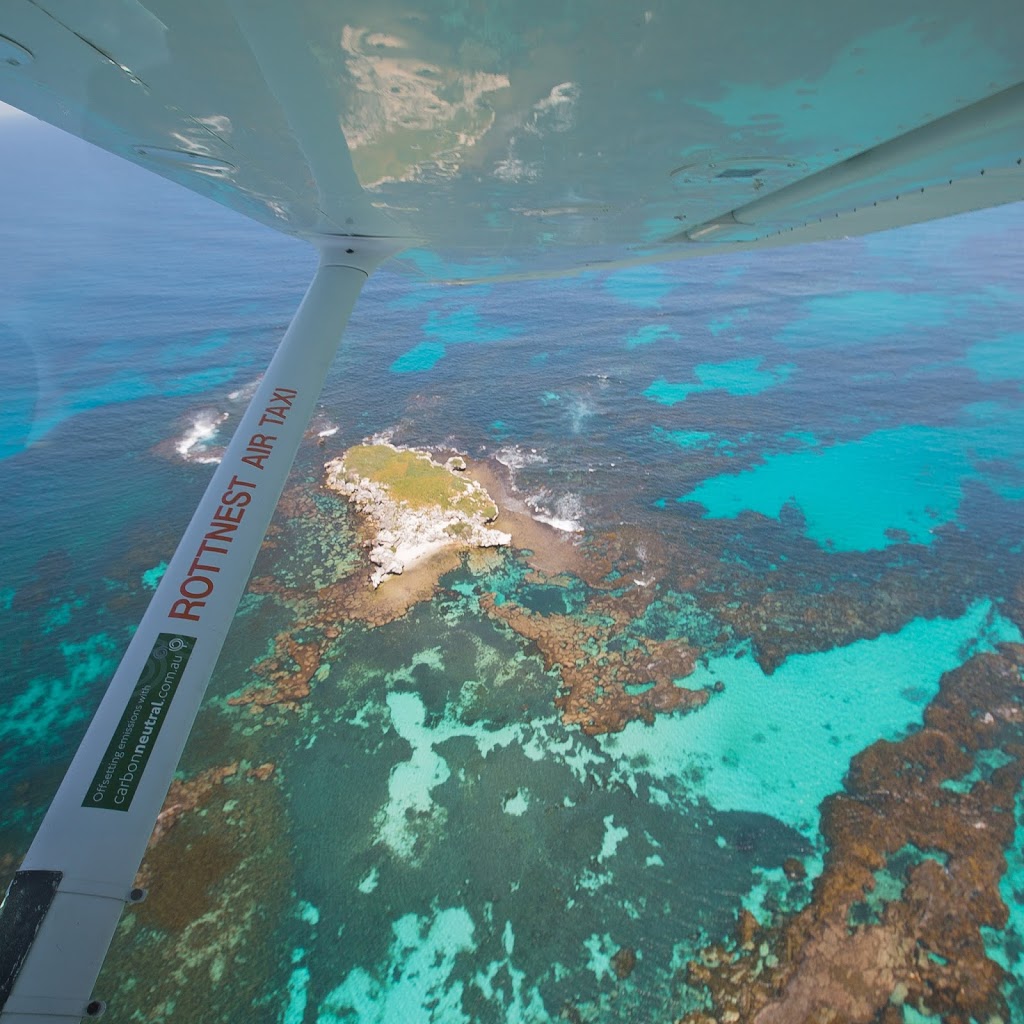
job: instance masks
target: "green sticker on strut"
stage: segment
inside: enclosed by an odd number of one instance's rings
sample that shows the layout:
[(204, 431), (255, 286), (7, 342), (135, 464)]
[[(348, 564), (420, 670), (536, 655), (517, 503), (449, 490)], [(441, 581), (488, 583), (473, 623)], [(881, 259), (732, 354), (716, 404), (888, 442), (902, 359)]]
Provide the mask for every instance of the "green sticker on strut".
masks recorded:
[(194, 637), (171, 633), (160, 633), (157, 638), (137, 681), (81, 806), (128, 811), (173, 698), (196, 641)]

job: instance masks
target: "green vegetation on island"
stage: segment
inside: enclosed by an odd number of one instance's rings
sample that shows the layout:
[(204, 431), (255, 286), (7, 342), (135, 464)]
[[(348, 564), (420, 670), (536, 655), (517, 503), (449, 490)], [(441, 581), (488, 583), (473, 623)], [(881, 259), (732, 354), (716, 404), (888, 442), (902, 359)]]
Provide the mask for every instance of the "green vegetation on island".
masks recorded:
[(458, 511), (471, 518), (479, 516), (488, 522), (497, 516), (498, 510), (485, 491), (441, 465), (432, 461), (428, 454), (393, 447), (385, 444), (365, 444), (352, 447), (345, 453), (343, 463), (345, 472), (386, 487), (393, 500), (406, 503), (411, 510), (438, 507), (445, 511)]

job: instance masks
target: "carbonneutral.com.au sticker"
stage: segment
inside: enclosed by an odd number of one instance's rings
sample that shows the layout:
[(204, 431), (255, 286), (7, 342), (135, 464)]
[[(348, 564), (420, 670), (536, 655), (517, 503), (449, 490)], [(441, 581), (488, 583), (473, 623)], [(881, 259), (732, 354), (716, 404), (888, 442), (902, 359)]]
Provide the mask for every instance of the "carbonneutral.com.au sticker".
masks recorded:
[(137, 681), (81, 806), (128, 811), (152, 750), (196, 641), (194, 637), (173, 633), (160, 633), (157, 638)]

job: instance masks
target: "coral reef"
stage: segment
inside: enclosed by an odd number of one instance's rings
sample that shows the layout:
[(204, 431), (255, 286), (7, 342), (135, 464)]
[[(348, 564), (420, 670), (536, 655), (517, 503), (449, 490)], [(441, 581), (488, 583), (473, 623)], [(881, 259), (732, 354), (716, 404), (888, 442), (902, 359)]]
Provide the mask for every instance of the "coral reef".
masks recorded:
[(844, 792), (829, 797), (823, 805), (822, 830), (828, 846), (824, 872), (815, 882), (812, 900), (800, 913), (762, 928), (745, 912), (738, 922), (736, 947), (712, 946), (688, 965), (689, 983), (707, 991), (713, 1011), (693, 1011), (682, 1019), (687, 1024), (748, 1021), (757, 1024), (893, 1024), (904, 1021), (903, 1005), (953, 1024), (1009, 1019), (1001, 990), (1004, 970), (987, 956), (981, 929), (1005, 927), (1008, 913), (998, 887), (1006, 866), (1004, 850), (1014, 838), (1014, 798), (1024, 778), (1024, 646), (1003, 644), (999, 654), (980, 654), (943, 677), (940, 692), (926, 710), (922, 729), (897, 742), (877, 741), (853, 759)]
[(278, 703), (291, 710), (310, 694), (310, 681), (320, 665), (324, 643), (306, 639), (293, 632), (279, 634), (274, 641), (274, 654), (255, 665), (253, 671), (267, 681), (267, 685), (248, 687), (241, 694), (228, 698), (227, 704), (234, 706), (251, 705), (255, 711)]
[(655, 714), (698, 708), (708, 701), (708, 690), (689, 690), (674, 682), (692, 673), (698, 651), (679, 641), (663, 641), (626, 636), (623, 629), (629, 617), (620, 614), (618, 621), (604, 617), (536, 613), (510, 601), (500, 603), (492, 593), (481, 596), (481, 607), (489, 614), (507, 623), (515, 632), (537, 644), (547, 669), (558, 668), (565, 690), (555, 701), (566, 725), (577, 725), (589, 735), (621, 731), (630, 720), (653, 721)]
[(245, 766), (245, 762), (216, 767), (173, 783), (136, 881), (149, 889), (148, 899), (125, 910), (97, 988), (114, 1010), (132, 1005), (138, 1009), (124, 1020), (159, 1021), (173, 1013), (188, 1019), (213, 1022), (237, 1020), (238, 1005), (251, 1005), (271, 991), (281, 957), (274, 939), (274, 924), (288, 911), (291, 873), (284, 805), (272, 765)]
[[(741, 634), (750, 637), (757, 662), (769, 675), (792, 654), (813, 652), (897, 631), (912, 618), (957, 617), (969, 603), (970, 590), (921, 587), (920, 582), (905, 572), (883, 571), (877, 578), (866, 573), (864, 579), (838, 579), (830, 582), (826, 600), (819, 588), (780, 573), (773, 577), (771, 587), (765, 587), (763, 579), (749, 578), (740, 586), (725, 588), (704, 598), (707, 608)], [(743, 595), (741, 602), (733, 599), (737, 591)]]
[(611, 958), (611, 965), (617, 977), (621, 980), (628, 978), (632, 973), (637, 963), (638, 958), (636, 952), (631, 948), (627, 947), (623, 947), (616, 952)]
[[(534, 565), (507, 594), (483, 593), (480, 598), (481, 610), (511, 627), (518, 634), (536, 645), (547, 669), (559, 672), (564, 690), (555, 700), (566, 725), (577, 725), (590, 736), (620, 731), (631, 721), (653, 722), (655, 715), (697, 709), (709, 700), (709, 689), (686, 689), (677, 682), (692, 673), (703, 650), (685, 636), (653, 635), (647, 616), (657, 619), (662, 612), (677, 628), (683, 619), (664, 602), (668, 594), (661, 582), (670, 572), (665, 546), (656, 535), (632, 527), (593, 535), (573, 548), (572, 571), (545, 572), (527, 557), (527, 564)], [(580, 606), (569, 611), (533, 609), (527, 605), (530, 589), (558, 587), (585, 596)]]
[[(153, 849), (159, 842), (178, 822), (184, 814), (194, 810), (209, 800), (215, 788), (237, 773), (239, 766), (238, 761), (224, 766), (211, 768), (201, 772), (187, 780), (175, 779), (171, 784), (147, 845), (147, 852)], [(148, 872), (141, 870), (134, 883), (141, 887), (147, 887), (151, 881)]]
[(992, 548), (963, 530), (949, 528), (940, 532), (932, 545), (903, 544), (868, 552), (837, 552), (823, 556), (816, 544), (792, 533), (785, 524), (746, 511), (734, 520), (702, 520), (660, 540), (671, 563), (670, 577), (690, 578), (691, 583), (676, 585), (696, 591), (702, 606), (741, 637), (749, 638), (753, 655), (768, 675), (791, 655), (822, 651), (898, 631), (914, 618), (956, 618), (980, 596), (1004, 602), (1004, 613), (1013, 618), (1013, 607), (1020, 606), (1019, 559), (991, 557)]

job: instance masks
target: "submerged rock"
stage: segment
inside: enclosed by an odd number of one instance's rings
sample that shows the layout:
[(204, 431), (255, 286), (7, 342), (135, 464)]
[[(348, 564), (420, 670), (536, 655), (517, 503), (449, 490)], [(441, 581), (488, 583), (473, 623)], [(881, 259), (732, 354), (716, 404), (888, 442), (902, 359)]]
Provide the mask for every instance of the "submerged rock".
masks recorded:
[(637, 955), (634, 949), (627, 947), (623, 947), (611, 957), (611, 964), (616, 975), (621, 980), (628, 978), (632, 973), (635, 968), (637, 961)]
[(459, 457), (451, 457), (445, 465), (434, 462), (428, 453), (378, 443), (353, 446), (339, 458), (327, 463), (327, 486), (345, 495), (364, 517), (373, 534), (369, 541), (369, 559), (376, 566), (370, 578), (375, 589), (389, 576), (396, 575), (446, 549), (468, 549), (507, 546), (512, 542), (509, 534), (487, 527), (498, 517), (498, 508), (481, 485), (465, 476), (466, 463)]
[(566, 725), (577, 725), (590, 736), (621, 731), (632, 720), (653, 724), (655, 715), (694, 710), (706, 704), (710, 696), (706, 689), (688, 689), (677, 682), (693, 673), (699, 651), (680, 640), (657, 640), (629, 633), (632, 591), (606, 602), (599, 597), (588, 602), (585, 615), (538, 613), (507, 599), (499, 601), (495, 594), (482, 594), (479, 606), (489, 615), (508, 624), (517, 634), (536, 643), (547, 670), (558, 669), (564, 690), (554, 701)]

